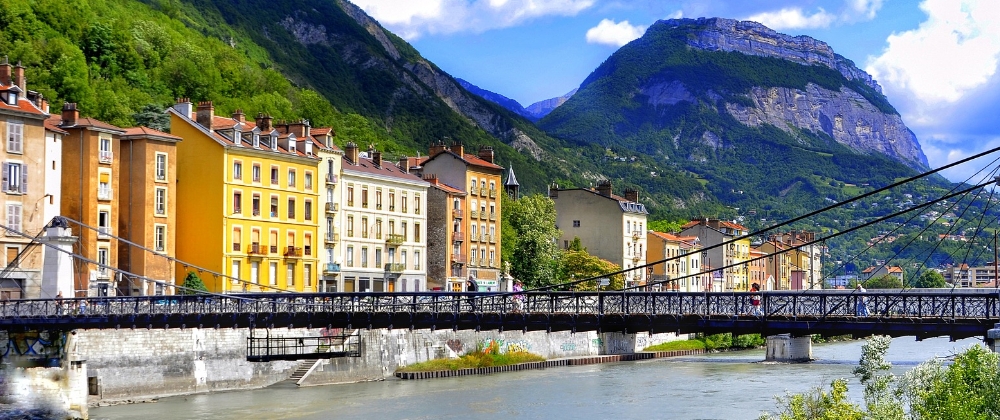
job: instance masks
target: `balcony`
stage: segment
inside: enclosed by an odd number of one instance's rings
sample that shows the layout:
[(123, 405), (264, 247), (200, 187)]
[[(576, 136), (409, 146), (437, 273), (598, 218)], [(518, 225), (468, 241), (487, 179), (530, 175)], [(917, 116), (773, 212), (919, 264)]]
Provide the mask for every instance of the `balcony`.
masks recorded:
[(325, 212), (328, 213), (333, 213), (338, 211), (338, 203), (325, 203)]
[(640, 232), (637, 231), (632, 233), (632, 240), (635, 241), (639, 240), (640, 238)]
[(384, 268), (386, 272), (395, 274), (402, 273), (405, 269), (405, 265), (400, 263), (389, 263), (385, 264)]
[(98, 227), (98, 238), (105, 239), (109, 238), (111, 236), (112, 232), (111, 227), (104, 226), (102, 227)]
[(478, 189), (476, 186), (472, 186), (471, 188), (470, 186), (468, 193), (473, 196), (478, 195)]
[(396, 247), (401, 245), (406, 239), (404, 235), (398, 234), (388, 234), (386, 240), (386, 246), (392, 247)]
[(455, 253), (451, 254), (451, 262), (454, 263), (464, 264), (467, 260), (467, 256), (464, 254), (453, 254)]
[(478, 210), (471, 210), (470, 213), (470, 218), (474, 219), (478, 218)]
[(304, 255), (307, 256), (312, 256), (312, 249), (311, 245), (308, 245), (304, 247)]
[(341, 268), (340, 264), (334, 263), (325, 263), (324, 266), (323, 271), (325, 274), (330, 273), (337, 273), (341, 272)]
[(328, 174), (325, 178), (325, 180), (326, 184), (333, 185), (337, 184), (338, 180), (338, 179), (337, 175), (333, 174)]
[(453, 231), (452, 234), (452, 241), (455, 242), (462, 242), (464, 241), (464, 237), (463, 232), (459, 231)]
[(484, 210), (480, 210), (479, 214), (479, 218), (482, 220), (487, 220), (488, 218), (488, 213)]
[(463, 217), (463, 213), (462, 209), (452, 209), (452, 217), (458, 219), (459, 219)]
[(480, 235), (480, 242), (487, 242), (489, 238), (488, 234), (484, 233), (483, 233), (481, 234)]
[(99, 162), (101, 163), (105, 163), (109, 164), (112, 163), (113, 159), (113, 152), (111, 151), (100, 151), (99, 154)]
[(248, 257), (262, 258), (266, 254), (267, 246), (257, 243), (253, 243), (248, 246), (247, 253)]
[(288, 258), (299, 258), (303, 256), (303, 251), (301, 247), (288, 246), (285, 251), (283, 255)]
[(276, 245), (271, 245), (268, 250), (270, 254), (277, 254), (278, 252), (278, 246)]
[(339, 233), (333, 232), (326, 232), (324, 236), (324, 241), (329, 244), (334, 244), (339, 241)]
[(494, 234), (490, 234), (489, 237), (489, 243), (496, 243), (496, 235)]
[(495, 221), (497, 217), (497, 216), (496, 212), (491, 212), (489, 215), (489, 220), (491, 221)]
[(113, 198), (113, 189), (109, 187), (105, 188), (98, 188), (97, 196), (98, 200), (112, 200)]
[(469, 259), (468, 265), (471, 266), (477, 266), (477, 260), (473, 255), (473, 257)]
[(489, 197), (492, 198), (496, 198), (497, 192), (497, 190), (495, 189), (490, 189), (489, 192)]

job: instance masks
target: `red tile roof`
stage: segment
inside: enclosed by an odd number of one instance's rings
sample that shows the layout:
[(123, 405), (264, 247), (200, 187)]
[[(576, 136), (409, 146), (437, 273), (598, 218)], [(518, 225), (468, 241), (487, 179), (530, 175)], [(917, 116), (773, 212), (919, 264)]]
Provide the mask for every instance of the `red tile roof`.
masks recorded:
[(57, 115), (51, 115), (44, 121), (44, 125), (46, 129), (57, 133), (65, 135), (70, 134), (58, 127), (61, 120), (61, 116)]
[(99, 120), (92, 118), (79, 118), (74, 125), (68, 126), (63, 124), (59, 125), (63, 128), (88, 127), (102, 129), (124, 133), (124, 130), (121, 128)]
[[(17, 105), (10, 105), (3, 101), (0, 101), (0, 110), (5, 110), (30, 114), (41, 116), (45, 116), (46, 112), (36, 106), (32, 101), (27, 99), (26, 92), (21, 91), (18, 86), (18, 98)], [(13, 89), (17, 85), (12, 84), (8, 85), (0, 84), (0, 90), (4, 91)]]
[(383, 160), (381, 165), (376, 166), (370, 158), (359, 158), (357, 164), (352, 163), (346, 156), (343, 159), (343, 164), (342, 168), (346, 171), (350, 170), (365, 173), (392, 177), (408, 181), (418, 181), (422, 183), (427, 183), (422, 178), (410, 173), (404, 172), (392, 162)]
[(125, 129), (124, 137), (157, 137), (179, 141), (183, 139), (181, 137), (160, 131), (148, 127), (141, 126), (137, 127), (131, 127)]

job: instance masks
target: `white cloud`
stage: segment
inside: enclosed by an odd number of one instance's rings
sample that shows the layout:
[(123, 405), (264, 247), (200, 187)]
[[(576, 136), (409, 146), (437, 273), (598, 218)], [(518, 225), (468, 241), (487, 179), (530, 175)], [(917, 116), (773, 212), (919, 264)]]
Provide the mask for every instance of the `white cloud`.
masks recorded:
[(480, 33), (492, 29), (511, 27), (538, 17), (549, 16), (572, 16), (594, 5), (597, 0), (350, 0), (356, 5), (393, 32), (411, 41), (425, 34), (442, 34), (462, 32)]
[(944, 103), (954, 103), (971, 91), (987, 83), (996, 74), (1000, 55), (1000, 2), (980, 1), (927, 0), (920, 6), (929, 16), (917, 29), (891, 35), (887, 40), (888, 46), (879, 57), (870, 57), (866, 70), (890, 90), (911, 96), (926, 106), (933, 106)]
[(748, 17), (747, 20), (755, 21), (775, 30), (810, 28), (823, 28), (827, 27), (837, 19), (836, 15), (828, 13), (820, 7), (817, 12), (811, 15), (807, 15), (801, 8), (784, 8), (777, 11), (759, 13)]
[(597, 44), (604, 44), (619, 47), (624, 45), (633, 40), (641, 37), (647, 28), (644, 26), (633, 26), (627, 20), (616, 23), (612, 20), (608, 19), (604, 19), (596, 26), (589, 29), (586, 33), (586, 39), (588, 43)]
[(859, 15), (863, 18), (869, 20), (873, 19), (876, 16), (877, 12), (882, 6), (883, 0), (848, 0), (848, 11), (843, 14), (842, 18), (846, 20), (852, 18), (852, 12)]
[(683, 17), (684, 15), (682, 10), (678, 10), (665, 17), (667, 18), (665, 19), (679, 19)]

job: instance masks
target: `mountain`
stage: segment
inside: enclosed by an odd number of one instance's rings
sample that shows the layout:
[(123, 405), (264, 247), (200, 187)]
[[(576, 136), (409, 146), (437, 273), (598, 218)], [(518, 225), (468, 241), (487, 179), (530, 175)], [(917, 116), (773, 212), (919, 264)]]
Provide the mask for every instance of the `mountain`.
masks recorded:
[(545, 100), (539, 101), (528, 106), (526, 110), (529, 114), (533, 116), (536, 120), (542, 118), (550, 113), (550, 112), (564, 103), (577, 92), (578, 88), (573, 90), (562, 96)]
[(520, 103), (515, 100), (494, 92), (483, 89), (464, 80), (456, 77), (455, 79), (460, 85), (469, 92), (474, 94), (482, 98), (497, 104), (510, 111), (516, 114), (533, 121), (539, 119), (526, 110)]
[(618, 50), (587, 77), (576, 94), (537, 123), (548, 134), (569, 141), (631, 151), (651, 157), (657, 164), (701, 180), (714, 197), (732, 207), (751, 208), (805, 209), (818, 207), (817, 199), (841, 200), (849, 192), (841, 186), (855, 184), (884, 185), (927, 168), (927, 160), (914, 136), (872, 78), (824, 43), (808, 37), (788, 37), (756, 23), (716, 18), (667, 20), (654, 23), (643, 36)]

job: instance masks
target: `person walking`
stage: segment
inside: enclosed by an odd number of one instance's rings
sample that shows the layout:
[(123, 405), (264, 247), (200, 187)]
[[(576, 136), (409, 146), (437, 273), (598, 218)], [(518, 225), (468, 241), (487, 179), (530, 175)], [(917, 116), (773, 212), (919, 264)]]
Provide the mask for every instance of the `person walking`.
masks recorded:
[(865, 296), (866, 290), (860, 282), (856, 286), (855, 293), (859, 295), (856, 298), (857, 305), (856, 312), (856, 316), (862, 317), (868, 317), (869, 313), (867, 305), (867, 297)]
[(526, 297), (523, 292), (524, 290), (523, 284), (518, 280), (515, 280), (513, 287), (514, 296), (513, 294), (514, 310), (516, 312), (521, 312), (524, 306), (524, 302)]
[[(467, 292), (479, 292), (479, 286), (477, 281), (471, 276), (467, 279)], [(469, 297), (469, 302), (472, 312), (477, 312), (476, 296), (474, 295)]]
[(750, 290), (751, 294), (750, 298), (752, 307), (752, 315), (757, 316), (762, 316), (761, 303), (760, 285), (757, 283), (753, 283)]

